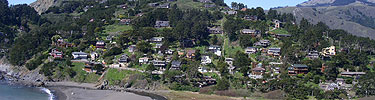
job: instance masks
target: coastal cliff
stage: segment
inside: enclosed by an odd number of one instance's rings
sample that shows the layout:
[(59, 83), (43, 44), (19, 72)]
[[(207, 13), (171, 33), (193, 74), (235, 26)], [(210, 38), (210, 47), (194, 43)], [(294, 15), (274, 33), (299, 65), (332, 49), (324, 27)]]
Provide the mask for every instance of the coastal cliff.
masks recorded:
[(3, 59), (0, 59), (0, 72), (2, 72), (1, 77), (3, 77), (6, 79), (11, 80), (10, 82), (14, 84), (19, 84), (31, 86), (38, 86), (43, 85), (45, 79), (46, 79), (43, 75), (39, 74), (39, 70), (28, 71), (27, 69), (21, 66), (14, 66), (8, 63), (6, 59), (5, 58), (1, 58)]

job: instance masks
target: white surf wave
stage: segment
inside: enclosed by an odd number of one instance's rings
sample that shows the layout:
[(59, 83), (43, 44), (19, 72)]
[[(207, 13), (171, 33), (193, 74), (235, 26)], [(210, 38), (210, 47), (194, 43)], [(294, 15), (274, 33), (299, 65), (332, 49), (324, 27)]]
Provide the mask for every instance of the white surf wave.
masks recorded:
[(54, 100), (54, 95), (49, 89), (45, 88), (42, 88), (40, 89), (49, 95), (49, 100)]

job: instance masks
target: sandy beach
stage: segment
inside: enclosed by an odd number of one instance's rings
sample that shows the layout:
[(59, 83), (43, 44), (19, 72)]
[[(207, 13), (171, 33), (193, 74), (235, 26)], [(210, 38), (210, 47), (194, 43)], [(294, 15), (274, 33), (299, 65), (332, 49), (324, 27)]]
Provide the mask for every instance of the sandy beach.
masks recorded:
[(56, 83), (49, 83), (45, 86), (53, 91), (58, 100), (152, 100), (152, 98), (151, 97), (143, 96), (128, 92), (119, 92), (111, 90), (98, 90), (91, 86), (96, 86), (93, 84), (88, 84), (86, 83), (82, 84), (70, 82), (58, 82)]

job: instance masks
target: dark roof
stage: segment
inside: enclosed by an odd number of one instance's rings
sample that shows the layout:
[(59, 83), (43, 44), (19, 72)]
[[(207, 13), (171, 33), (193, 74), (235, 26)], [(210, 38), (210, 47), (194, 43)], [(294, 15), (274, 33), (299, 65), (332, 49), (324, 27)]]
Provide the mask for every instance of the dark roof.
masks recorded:
[(293, 67), (302, 68), (307, 68), (308, 66), (304, 64), (294, 64)]
[(181, 62), (179, 61), (172, 61), (172, 65), (176, 66), (180, 66), (181, 64)]

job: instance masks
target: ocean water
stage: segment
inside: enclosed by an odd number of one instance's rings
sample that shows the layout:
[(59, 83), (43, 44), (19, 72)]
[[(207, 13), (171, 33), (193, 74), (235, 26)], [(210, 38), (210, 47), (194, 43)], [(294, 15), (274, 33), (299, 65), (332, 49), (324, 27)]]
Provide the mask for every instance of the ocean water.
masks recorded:
[(0, 82), (0, 100), (54, 100), (54, 97), (50, 90), (49, 90), (45, 88), (34, 87), (30, 87), (15, 85), (10, 85), (3, 83)]

